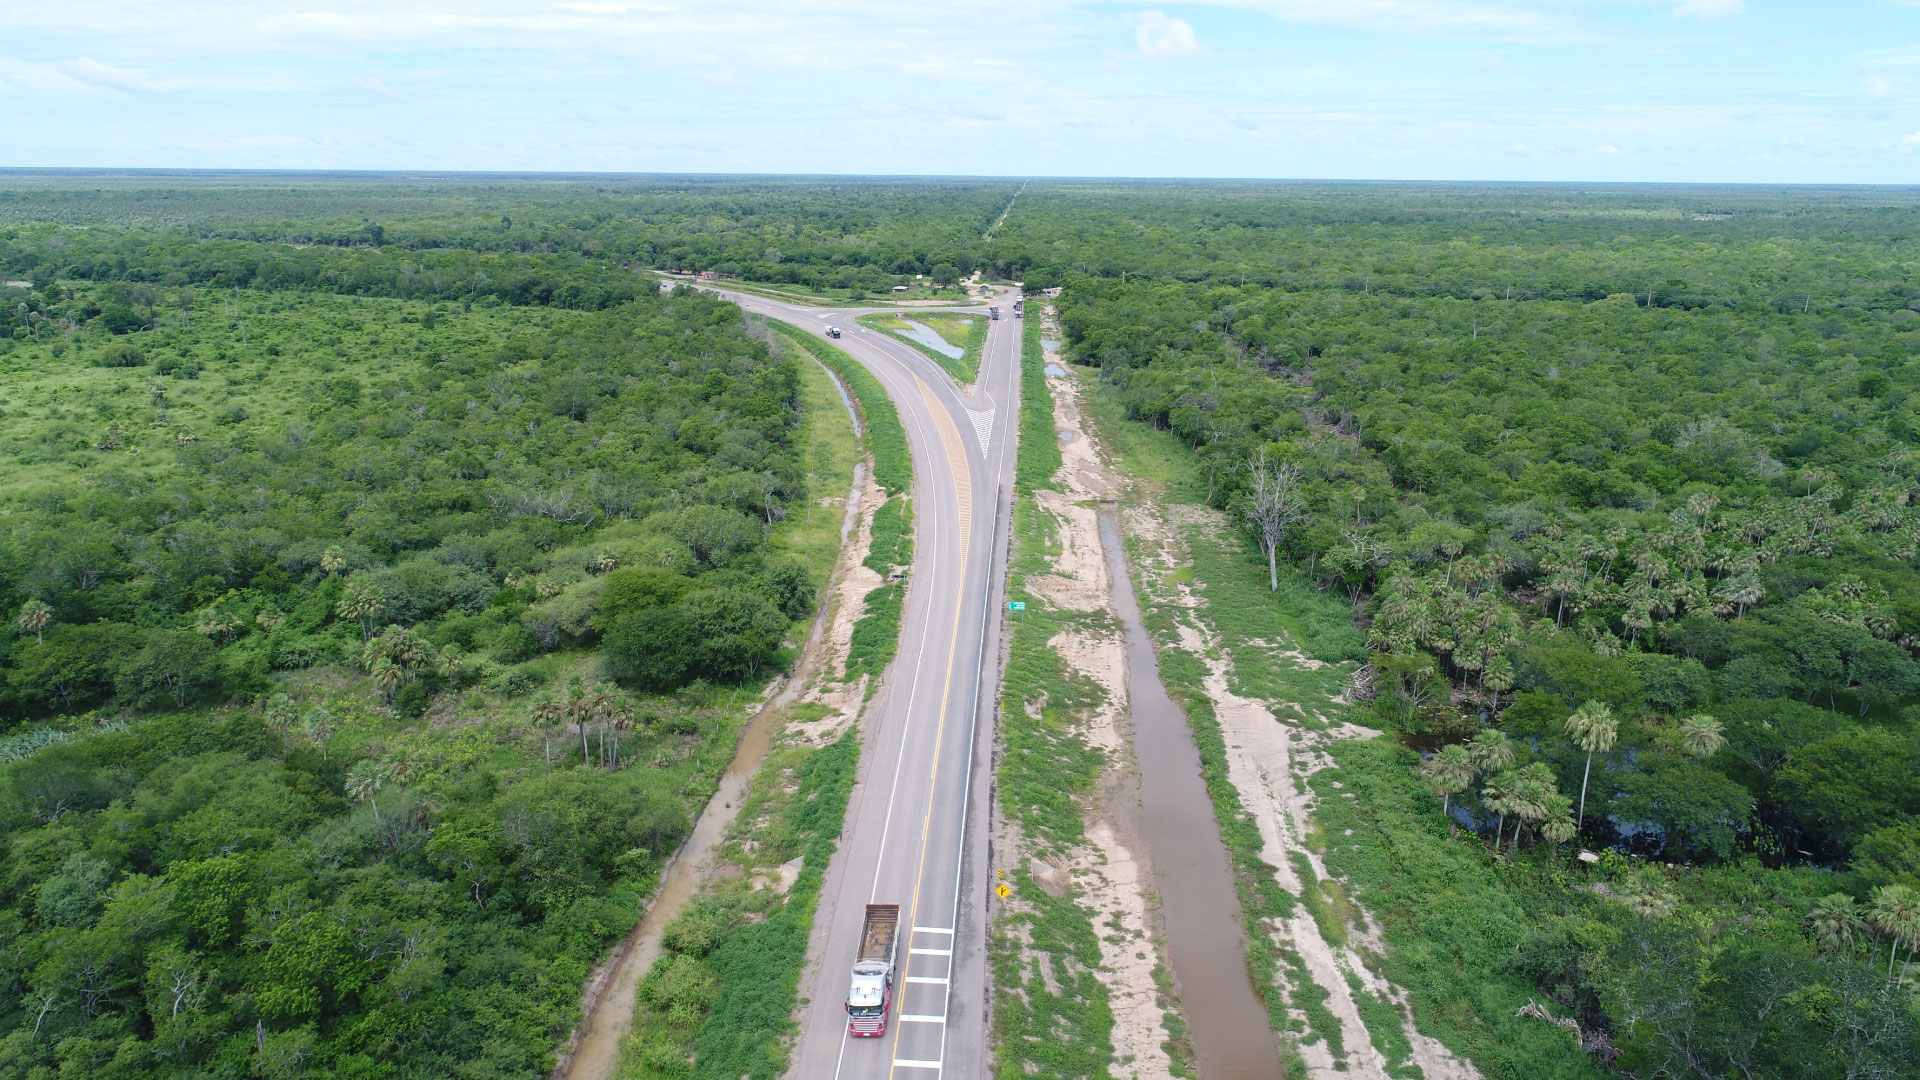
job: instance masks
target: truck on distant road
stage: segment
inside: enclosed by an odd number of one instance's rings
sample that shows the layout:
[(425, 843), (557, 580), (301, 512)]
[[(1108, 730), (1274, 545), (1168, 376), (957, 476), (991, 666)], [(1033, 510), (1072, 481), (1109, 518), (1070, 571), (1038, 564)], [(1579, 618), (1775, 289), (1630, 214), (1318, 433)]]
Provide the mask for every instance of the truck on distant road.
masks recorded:
[(826, 333), (830, 338), (837, 339), (841, 337), (842, 332), (839, 327), (829, 325), (826, 329)]
[(899, 904), (867, 904), (859, 951), (853, 967), (847, 1009), (849, 1020), (848, 1034), (855, 1037), (877, 1037), (885, 1034), (892, 993), (900, 909)]
[(996, 306), (990, 306), (989, 308), (990, 320), (1000, 320), (1000, 309)]

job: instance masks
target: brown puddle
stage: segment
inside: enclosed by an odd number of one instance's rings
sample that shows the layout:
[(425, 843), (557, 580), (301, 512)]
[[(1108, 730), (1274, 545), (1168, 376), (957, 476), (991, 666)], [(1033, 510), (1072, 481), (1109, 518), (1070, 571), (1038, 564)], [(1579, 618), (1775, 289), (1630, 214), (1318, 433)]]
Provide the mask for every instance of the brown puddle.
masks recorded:
[(1111, 572), (1112, 606), (1126, 628), (1128, 689), (1135, 756), (1141, 772), (1139, 830), (1146, 843), (1165, 924), (1165, 944), (1183, 1017), (1189, 1028), (1197, 1074), (1204, 1080), (1273, 1080), (1285, 1075), (1268, 1013), (1248, 974), (1240, 910), (1231, 865), (1201, 772), (1198, 752), (1185, 718), (1162, 686), (1153, 645), (1144, 628), (1129, 576), (1123, 541), (1110, 514), (1100, 513), (1100, 534)]
[[(735, 754), (686, 840), (669, 862), (654, 897), (640, 923), (623, 940), (613, 970), (606, 977), (606, 987), (593, 1001), (576, 1049), (554, 1071), (555, 1080), (609, 1080), (618, 1062), (621, 1040), (630, 1032), (638, 984), (658, 957), (663, 929), (677, 916), (703, 883), (709, 857), (725, 836), (736, 817), (755, 773), (766, 757), (786, 709), (807, 686), (809, 671), (797, 671), (778, 695), (760, 709), (743, 730)], [(843, 548), (859, 513), (858, 494), (865, 463), (855, 463), (847, 513), (841, 529)], [(822, 603), (802, 654), (811, 650), (826, 626), (827, 605)]]

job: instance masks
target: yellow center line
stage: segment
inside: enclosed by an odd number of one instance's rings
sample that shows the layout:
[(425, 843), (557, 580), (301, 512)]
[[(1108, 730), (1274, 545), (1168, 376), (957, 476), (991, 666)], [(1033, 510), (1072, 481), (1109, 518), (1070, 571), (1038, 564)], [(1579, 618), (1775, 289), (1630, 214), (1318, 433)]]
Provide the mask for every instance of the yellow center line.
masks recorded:
[[(949, 413), (924, 381), (915, 376), (939, 432), (952, 472), (961, 525), (959, 543), (959, 575), (955, 591), (954, 615), (929, 779), (927, 806), (923, 818), (920, 853), (909, 911), (909, 949), (900, 971), (901, 999), (912, 962), (912, 926), (919, 924), (918, 909), (939, 768), (939, 764), (957, 646), (971, 526), (971, 496), (970, 473), (963, 443)], [(889, 1078), (896, 1074), (902, 1026), (897, 1019), (903, 1004), (896, 1004), (894, 1020), (895, 1036), (890, 1056)], [(948, 955), (948, 979), (953, 977), (955, 958)], [(949, 981), (947, 999), (951, 998), (951, 985)]]

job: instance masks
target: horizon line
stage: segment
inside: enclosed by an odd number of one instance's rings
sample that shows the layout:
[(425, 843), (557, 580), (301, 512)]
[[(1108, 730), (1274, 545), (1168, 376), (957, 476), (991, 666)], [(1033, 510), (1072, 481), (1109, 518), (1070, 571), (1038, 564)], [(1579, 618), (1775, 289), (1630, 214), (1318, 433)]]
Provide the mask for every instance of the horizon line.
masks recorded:
[(465, 178), (498, 178), (565, 181), (675, 179), (743, 180), (856, 180), (860, 181), (1122, 183), (1323, 185), (1346, 186), (1486, 186), (1546, 188), (1572, 186), (1610, 188), (1684, 188), (1920, 190), (1920, 184), (1853, 181), (1671, 180), (1528, 179), (1202, 176), (891, 173), (860, 173), (543, 170), (491, 169), (252, 167), (199, 166), (191, 167), (131, 166), (0, 166), (0, 177), (25, 176), (214, 176), (386, 178), (429, 181)]

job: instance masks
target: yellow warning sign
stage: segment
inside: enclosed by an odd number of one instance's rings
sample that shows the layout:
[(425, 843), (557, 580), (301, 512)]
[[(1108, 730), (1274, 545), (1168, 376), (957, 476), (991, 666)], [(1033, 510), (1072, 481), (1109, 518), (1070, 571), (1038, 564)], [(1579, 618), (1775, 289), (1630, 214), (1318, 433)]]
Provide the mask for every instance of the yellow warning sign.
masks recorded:
[(1007, 898), (1012, 891), (1008, 885), (1002, 883), (996, 887), (995, 892), (1003, 900)]

